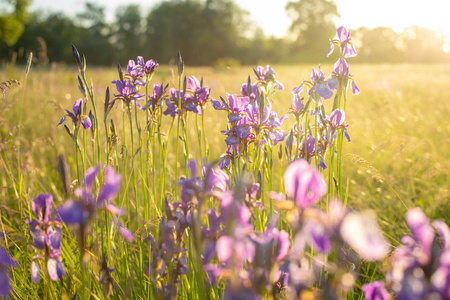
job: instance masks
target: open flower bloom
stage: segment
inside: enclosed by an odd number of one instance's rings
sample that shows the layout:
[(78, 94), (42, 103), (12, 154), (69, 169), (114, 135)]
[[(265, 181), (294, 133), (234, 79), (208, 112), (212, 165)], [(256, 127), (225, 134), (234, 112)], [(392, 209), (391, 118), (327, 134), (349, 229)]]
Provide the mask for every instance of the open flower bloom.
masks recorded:
[[(78, 188), (75, 190), (75, 194), (78, 198), (76, 201), (71, 199), (67, 201), (57, 209), (57, 212), (65, 223), (69, 225), (77, 225), (81, 228), (86, 229), (87, 224), (94, 219), (98, 210), (102, 209), (107, 211), (114, 217), (119, 216), (124, 214), (125, 212), (110, 202), (117, 196), (119, 191), (121, 178), (119, 174), (115, 173), (113, 166), (108, 166), (105, 168), (103, 185), (98, 194), (96, 199), (93, 193), (93, 188), (96, 176), (101, 168), (98, 166), (96, 167), (92, 167), (87, 170), (85, 176), (85, 183), (84, 188)], [(133, 234), (119, 223), (115, 218), (114, 223), (118, 226), (120, 234), (128, 241), (130, 242), (134, 240)]]
[(343, 58), (348, 58), (356, 56), (357, 54), (353, 44), (352, 39), (350, 36), (350, 33), (345, 27), (341, 26), (337, 29), (337, 39), (334, 39), (330, 41), (331, 43), (327, 56), (331, 55), (334, 50), (334, 45), (339, 45), (341, 49), (341, 53)]
[(58, 126), (65, 122), (67, 116), (68, 116), (72, 119), (73, 123), (77, 128), (80, 123), (81, 123), (86, 130), (90, 128), (91, 128), (92, 124), (91, 121), (89, 117), (81, 114), (83, 102), (84, 101), (80, 98), (81, 99), (76, 100), (73, 106), (73, 112), (66, 110), (67, 114), (61, 119), (57, 126)]
[(325, 194), (327, 190), (327, 186), (323, 177), (317, 169), (304, 160), (297, 160), (290, 164), (283, 175), (284, 184), (286, 193), (289, 198), (293, 199), (298, 207), (303, 210), (313, 205), (319, 201), (321, 196)]
[(3, 247), (0, 246), (0, 297), (5, 299), (8, 295), (11, 289), (11, 285), (9, 279), (9, 272), (8, 268), (17, 268), (18, 264), (12, 259)]

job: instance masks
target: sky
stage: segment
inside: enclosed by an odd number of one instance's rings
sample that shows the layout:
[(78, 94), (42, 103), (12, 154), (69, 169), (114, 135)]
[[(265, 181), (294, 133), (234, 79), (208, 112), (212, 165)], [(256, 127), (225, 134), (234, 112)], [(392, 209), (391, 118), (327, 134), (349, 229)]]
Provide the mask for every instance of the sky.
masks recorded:
[[(441, 30), (450, 39), (450, 0), (343, 0), (335, 0), (341, 17), (335, 21), (337, 26), (343, 25), (348, 28), (353, 29), (363, 26), (370, 28), (381, 26), (391, 27), (398, 32), (409, 26), (416, 25), (435, 30)], [(237, 4), (250, 13), (250, 18), (262, 27), (266, 35), (271, 36), (283, 37), (290, 25), (291, 21), (286, 12), (285, 7), (289, 0), (234, 0)], [(46, 11), (61, 11), (70, 16), (74, 16), (78, 12), (84, 11), (84, 0), (32, 0), (31, 11), (39, 9)], [(116, 8), (126, 4), (139, 4), (145, 14), (156, 4), (161, 0), (127, 0), (90, 0), (106, 8), (106, 15), (108, 20), (113, 20)]]

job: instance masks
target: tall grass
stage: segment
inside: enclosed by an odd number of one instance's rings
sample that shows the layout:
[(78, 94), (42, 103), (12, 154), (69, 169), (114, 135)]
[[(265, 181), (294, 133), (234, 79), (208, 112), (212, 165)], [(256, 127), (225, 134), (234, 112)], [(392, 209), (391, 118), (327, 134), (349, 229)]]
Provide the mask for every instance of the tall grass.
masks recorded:
[[(156, 238), (159, 233), (159, 222), (166, 209), (164, 199), (177, 203), (179, 192), (177, 182), (180, 177), (189, 177), (189, 159), (195, 159), (200, 166), (205, 155), (212, 162), (223, 153), (226, 146), (220, 131), (227, 127), (227, 119), (223, 112), (214, 110), (208, 102), (200, 119), (191, 115), (184, 120), (161, 117), (162, 107), (156, 116), (161, 124), (151, 123), (146, 133), (149, 116), (132, 106), (113, 108), (103, 124), (97, 124), (94, 133), (84, 132), (79, 141), (82, 151), (76, 151), (71, 140), (62, 127), (56, 127), (66, 108), (72, 107), (74, 101), (80, 97), (76, 67), (33, 68), (26, 78), (23, 68), (10, 66), (0, 72), (0, 79), (14, 78), (27, 83), (22, 89), (15, 87), (1, 100), (0, 131), (0, 228), (5, 237), (2, 243), (20, 264), (12, 273), (13, 298), (22, 299), (58, 299), (71, 296), (75, 292), (84, 297), (107, 298), (100, 281), (100, 263), (106, 253), (108, 265), (115, 267), (112, 277), (114, 281), (113, 298), (157, 298), (149, 268), (153, 245), (147, 241), (149, 234)], [(450, 153), (447, 146), (450, 141), (450, 102), (446, 100), (446, 89), (450, 80), (450, 65), (351, 65), (351, 72), (356, 75), (361, 94), (357, 97), (348, 94), (345, 114), (352, 143), (343, 143), (342, 166), (339, 195), (350, 208), (360, 210), (372, 209), (377, 215), (383, 232), (391, 245), (399, 246), (401, 236), (407, 233), (403, 218), (408, 209), (419, 206), (431, 219), (448, 219), (450, 212), (448, 201), (450, 197), (449, 182)], [(114, 165), (122, 175), (121, 189), (116, 204), (127, 209), (128, 215), (122, 220), (135, 233), (136, 243), (129, 244), (120, 239), (108, 216), (98, 218), (91, 230), (85, 249), (88, 263), (86, 269), (80, 269), (77, 258), (80, 253), (72, 230), (64, 226), (62, 254), (67, 273), (62, 283), (54, 282), (42, 276), (40, 285), (33, 284), (29, 271), (34, 251), (31, 237), (25, 222), (34, 218), (31, 208), (32, 199), (39, 193), (52, 193), (57, 207), (67, 200), (58, 171), (58, 157), (64, 155), (68, 165), (72, 188), (81, 185), (83, 171), (77, 177), (77, 154), (81, 155), (86, 169), (99, 163)], [(181, 233), (186, 244), (189, 270), (180, 280), (179, 298), (216, 298), (223, 294), (224, 283), (206, 290), (200, 254), (203, 247), (198, 244), (199, 228)], [(247, 66), (219, 69), (186, 67), (183, 73), (204, 79), (204, 86), (211, 88), (211, 98), (225, 97), (226, 92), (238, 94), (241, 86), (252, 73), (252, 67)], [(254, 162), (262, 162), (253, 170), (256, 179), (261, 172), (262, 198), (271, 213), (274, 208), (267, 193), (283, 189), (281, 177), (290, 161), (274, 159), (278, 148), (269, 153), (257, 153)], [(106, 88), (115, 91), (112, 81), (118, 78), (116, 69), (88, 67), (81, 80), (98, 121), (104, 116), (94, 107), (102, 107)], [(310, 74), (310, 66), (292, 66), (274, 66), (277, 78), (288, 89), (275, 93), (273, 106), (280, 116), (289, 110), (292, 97), (290, 90)], [(384, 266), (376, 263), (364, 263), (359, 266), (360, 279), (348, 297), (361, 299), (361, 285), (381, 277)], [(182, 89), (184, 79), (178, 75), (177, 66), (160, 66), (152, 79), (153, 83), (168, 83), (170, 87)], [(117, 145), (107, 144), (109, 120), (113, 120), (117, 135)], [(257, 216), (259, 229), (263, 231), (269, 219), (267, 212)], [(296, 121), (292, 116), (282, 125), (286, 132)], [(280, 225), (287, 227), (288, 216), (281, 213)], [(206, 211), (199, 210), (198, 217), (207, 223)], [(332, 61), (321, 66), (323, 70), (332, 70)], [(97, 186), (103, 181), (100, 174)], [(136, 122), (141, 125), (136, 133)], [(210, 208), (217, 204), (208, 203)], [(309, 123), (318, 122), (312, 118)]]

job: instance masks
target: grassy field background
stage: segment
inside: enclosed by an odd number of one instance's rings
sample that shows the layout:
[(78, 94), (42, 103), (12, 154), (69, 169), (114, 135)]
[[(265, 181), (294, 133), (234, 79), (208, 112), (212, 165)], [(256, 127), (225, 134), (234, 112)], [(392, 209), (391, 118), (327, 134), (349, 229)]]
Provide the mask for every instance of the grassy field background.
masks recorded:
[[(375, 210), (383, 231), (392, 245), (397, 245), (402, 234), (407, 232), (403, 219), (405, 211), (418, 205), (432, 219), (439, 218), (448, 221), (450, 214), (450, 117), (450, 102), (447, 97), (450, 80), (450, 65), (373, 65), (355, 64), (350, 69), (361, 92), (359, 96), (347, 95), (346, 124), (350, 124), (348, 129), (352, 142), (344, 144), (343, 179), (349, 183), (348, 205), (353, 208)], [(71, 109), (75, 100), (81, 97), (78, 87), (76, 67), (59, 67), (46, 69), (32, 68), (26, 80), (24, 68), (18, 67), (6, 67), (0, 71), (1, 81), (13, 78), (21, 81), (21, 87), (15, 86), (0, 103), (0, 142), (2, 158), (0, 170), (0, 203), (3, 225), (19, 243), (22, 233), (28, 231), (22, 221), (32, 216), (24, 216), (21, 221), (11, 219), (20, 209), (21, 205), (30, 206), (33, 198), (40, 193), (53, 193), (56, 207), (64, 200), (57, 168), (58, 154), (63, 153), (71, 166), (71, 173), (75, 177), (73, 142), (62, 127), (55, 127), (64, 114), (63, 109)], [(246, 82), (248, 76), (254, 77), (252, 66), (233, 67), (228, 69), (196, 68), (187, 66), (184, 73), (189, 76), (203, 77), (204, 85), (211, 87), (211, 98), (225, 97), (225, 92), (238, 94), (242, 83)], [(284, 84), (286, 90), (277, 92), (273, 106), (279, 117), (288, 111), (292, 101), (291, 89), (310, 77), (311, 66), (304, 65), (284, 66), (273, 65), (278, 80)], [(227, 148), (220, 130), (226, 129), (226, 113), (215, 110), (208, 104), (205, 114), (206, 136), (210, 151), (210, 160), (218, 158)], [(96, 68), (87, 66), (87, 79), (92, 81), (100, 118), (106, 87), (110, 86), (111, 94), (115, 94), (115, 86), (110, 82), (118, 77), (116, 69)], [(169, 88), (177, 85), (176, 66), (160, 66), (153, 79), (153, 83), (169, 83)], [(111, 116), (119, 129), (119, 138), (123, 139), (121, 109), (113, 110)], [(293, 126), (295, 119), (291, 117), (282, 125), (286, 132)], [(196, 156), (196, 143), (192, 141), (190, 154), (199, 162), (201, 158)], [(193, 116), (189, 128), (193, 139), (197, 140)], [(15, 190), (12, 182), (23, 180), (24, 190)], [(325, 73), (332, 72), (332, 64), (321, 65)], [(23, 179), (17, 178), (17, 165), (22, 169)], [(169, 177), (173, 177), (172, 163), (168, 164)], [(87, 145), (90, 146), (90, 133), (86, 133)], [(167, 117), (163, 126), (169, 127), (170, 121)], [(169, 156), (169, 162), (174, 160), (173, 150)], [(103, 128), (101, 123), (99, 129), (102, 135)], [(284, 170), (288, 162), (283, 160)], [(279, 172), (273, 172), (278, 179)], [(20, 161), (16, 160), (20, 151)]]

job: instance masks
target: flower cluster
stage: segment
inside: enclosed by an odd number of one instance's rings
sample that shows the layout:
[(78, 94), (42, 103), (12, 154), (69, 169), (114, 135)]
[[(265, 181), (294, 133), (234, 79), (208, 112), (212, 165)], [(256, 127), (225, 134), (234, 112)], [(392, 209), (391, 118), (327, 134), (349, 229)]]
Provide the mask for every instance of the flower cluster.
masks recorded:
[(33, 238), (34, 246), (41, 251), (41, 255), (34, 256), (32, 261), (31, 270), (32, 279), (35, 284), (38, 284), (40, 269), (39, 262), (40, 260), (47, 261), (47, 271), (51, 280), (57, 281), (65, 275), (65, 269), (61, 257), (61, 239), (62, 221), (58, 218), (50, 218), (52, 211), (53, 196), (50, 194), (40, 194), (34, 198), (32, 206), (33, 211), (38, 219), (27, 223)]
[[(210, 91), (208, 87), (203, 87), (202, 84), (204, 82), (199, 82), (195, 75), (184, 79), (184, 87), (182, 91), (179, 91), (173, 88), (169, 90), (170, 96), (166, 101), (166, 105), (167, 107), (163, 114), (176, 118), (180, 112), (181, 108), (182, 115), (189, 111), (193, 112), (201, 116), (206, 104), (209, 99)], [(178, 106), (181, 104), (181, 107)]]
[(69, 225), (76, 225), (79, 230), (80, 238), (84, 241), (86, 236), (89, 224), (94, 220), (97, 213), (100, 209), (107, 211), (112, 215), (114, 223), (118, 228), (119, 232), (126, 240), (130, 242), (134, 240), (134, 235), (120, 223), (117, 217), (126, 213), (111, 202), (117, 195), (119, 191), (121, 178), (114, 170), (112, 166), (107, 166), (104, 171), (103, 176), (104, 179), (102, 187), (98, 193), (97, 198), (94, 194), (94, 185), (96, 177), (100, 170), (100, 166), (89, 168), (86, 172), (84, 186), (83, 188), (77, 188), (74, 193), (78, 200), (71, 199), (67, 201), (57, 209), (57, 212), (65, 223)]
[(18, 266), (17, 262), (13, 260), (2, 246), (0, 246), (0, 297), (4, 298), (8, 297), (8, 295), (11, 289), (11, 286), (9, 278), (9, 268), (17, 268)]
[(282, 84), (275, 79), (275, 73), (271, 67), (267, 66), (265, 70), (260, 66), (254, 69), (257, 79), (256, 84), (252, 85), (249, 78), (247, 83), (242, 84), (241, 91), (241, 96), (227, 93), (226, 100), (221, 97), (221, 101), (212, 99), (211, 102), (215, 110), (224, 110), (228, 112), (228, 129), (220, 132), (227, 136), (225, 140), (228, 149), (222, 157), (222, 161), (219, 165), (222, 169), (227, 167), (231, 161), (241, 153), (246, 153), (250, 144), (254, 142), (257, 148), (263, 148), (264, 145), (275, 145), (284, 140), (286, 134), (281, 127), (282, 123), (289, 117), (288, 113), (279, 118), (276, 112), (273, 111), (271, 101), (266, 98), (277, 89), (280, 90), (284, 88)]

